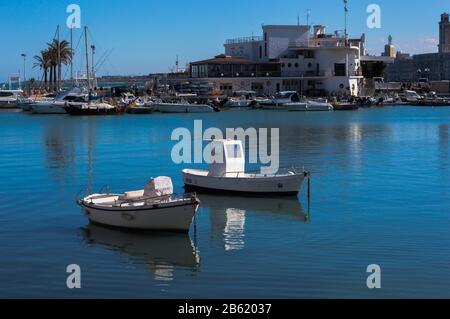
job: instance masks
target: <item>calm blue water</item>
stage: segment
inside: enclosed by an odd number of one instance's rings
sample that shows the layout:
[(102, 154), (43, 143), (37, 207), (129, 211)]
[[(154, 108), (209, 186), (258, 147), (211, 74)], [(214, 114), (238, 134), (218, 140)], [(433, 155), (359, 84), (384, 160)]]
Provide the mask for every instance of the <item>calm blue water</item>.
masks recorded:
[[(274, 298), (349, 297), (401, 298), (406, 297), (450, 297), (450, 108), (387, 107), (347, 112), (313, 113), (285, 113), (253, 111), (198, 115), (163, 115), (81, 118), (65, 116), (36, 116), (15, 112), (0, 112), (0, 224), (0, 297), (48, 297), (71, 298), (90, 297), (161, 298), (270, 297)], [(194, 119), (204, 119), (204, 127), (280, 127), (282, 165), (303, 164), (312, 172), (312, 203), (308, 214), (305, 188), (298, 199), (252, 199), (232, 197), (201, 196), (202, 206), (197, 219), (197, 232), (191, 231), (190, 236), (127, 233), (89, 225), (74, 201), (79, 190), (87, 186), (96, 191), (106, 184), (115, 192), (139, 188), (152, 176), (168, 175), (173, 178), (178, 192), (182, 191), (180, 170), (186, 166), (175, 166), (170, 159), (172, 129), (179, 127), (192, 128)], [(82, 271), (82, 289), (74, 291), (66, 289), (66, 265), (80, 264)], [(382, 268), (382, 290), (370, 291), (366, 285), (366, 266), (378, 263)]]

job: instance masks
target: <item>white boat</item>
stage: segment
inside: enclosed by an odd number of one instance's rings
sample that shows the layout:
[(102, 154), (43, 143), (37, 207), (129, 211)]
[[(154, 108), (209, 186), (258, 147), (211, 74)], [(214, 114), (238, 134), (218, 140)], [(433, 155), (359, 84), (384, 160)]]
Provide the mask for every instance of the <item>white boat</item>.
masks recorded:
[(405, 96), (406, 102), (411, 103), (415, 103), (420, 101), (424, 98), (423, 97), (419, 95), (416, 91), (406, 90), (405, 91)]
[(195, 194), (188, 194), (179, 196), (173, 195), (173, 187), (171, 179), (167, 177), (159, 177), (151, 180), (146, 186), (144, 190), (133, 191), (120, 194), (94, 194), (82, 199), (76, 201), (82, 207), (83, 207), (86, 215), (91, 222), (108, 226), (132, 229), (162, 231), (182, 232), (187, 233), (189, 229), (198, 208), (199, 200)]
[(120, 103), (124, 105), (125, 107), (130, 105), (137, 100), (137, 97), (131, 93), (123, 93), (120, 99)]
[(160, 102), (153, 105), (154, 110), (158, 112), (165, 113), (208, 113), (215, 112), (214, 108), (209, 105), (203, 104), (198, 104), (190, 103), (183, 101), (176, 103), (166, 103)]
[(310, 111), (330, 111), (334, 109), (334, 107), (326, 100), (307, 100), (307, 110)]
[(17, 101), (17, 106), (21, 108), (23, 110), (21, 111), (27, 112), (31, 111), (32, 104), (35, 103), (35, 100), (30, 98), (19, 98)]
[(64, 108), (68, 102), (78, 103), (82, 103), (88, 101), (88, 94), (84, 93), (77, 89), (65, 92), (55, 97), (54, 99), (50, 98), (45, 98), (41, 100), (36, 101), (30, 105), (31, 111), (34, 114), (65, 114), (67, 113)]
[(0, 90), (0, 108), (17, 108), (18, 106), (18, 100), (22, 98), (23, 96), (23, 91), (21, 90)]
[(186, 189), (191, 190), (238, 193), (261, 194), (294, 195), (298, 194), (301, 188), (305, 178), (310, 174), (305, 171), (299, 173), (294, 170), (289, 171), (285, 174), (250, 174), (245, 172), (245, 157), (241, 141), (233, 140), (214, 140), (212, 145), (213, 149), (222, 151), (223, 159), (210, 164), (209, 171), (192, 169), (187, 169), (183, 170), (183, 178)]
[(285, 107), (287, 111), (296, 112), (304, 112), (308, 111), (308, 107), (307, 102), (294, 102), (290, 103), (286, 103), (285, 106)]
[(325, 100), (318, 100), (302, 99), (298, 102), (294, 102), (286, 103), (282, 106), (288, 111), (295, 112), (295, 111), (300, 112), (327, 111), (331, 111), (335, 108), (329, 103)]
[(257, 104), (256, 96), (256, 92), (252, 91), (237, 91), (233, 94), (236, 96), (230, 98), (225, 105), (227, 107), (233, 108), (250, 107)]
[(284, 106), (288, 103), (296, 103), (301, 102), (301, 99), (299, 95), (296, 91), (284, 91), (277, 93), (273, 98), (260, 101), (259, 104), (262, 109), (273, 110), (286, 110), (286, 106)]

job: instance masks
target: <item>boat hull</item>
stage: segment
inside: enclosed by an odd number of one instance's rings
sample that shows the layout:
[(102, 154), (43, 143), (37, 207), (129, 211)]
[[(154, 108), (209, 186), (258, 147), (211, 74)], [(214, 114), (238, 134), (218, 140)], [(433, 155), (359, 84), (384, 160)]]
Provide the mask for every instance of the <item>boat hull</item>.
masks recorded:
[(307, 103), (291, 103), (286, 105), (286, 109), (291, 112), (304, 112), (308, 111)]
[(79, 203), (84, 207), (86, 215), (91, 223), (114, 227), (128, 229), (157, 231), (170, 232), (188, 233), (197, 209), (198, 203), (192, 203), (175, 206), (170, 206), (164, 207), (162, 204), (160, 208), (137, 208), (129, 209), (107, 208), (96, 206), (92, 206), (85, 203)]
[(154, 111), (153, 107), (129, 107), (126, 109), (126, 113), (131, 114), (152, 114)]
[(285, 196), (295, 196), (300, 192), (307, 173), (299, 174), (262, 177), (253, 178), (231, 177), (215, 177), (209, 176), (202, 171), (184, 170), (183, 173), (183, 178), (185, 186), (188, 190), (195, 190), (201, 192), (219, 192), (223, 193), (224, 192), (236, 194), (267, 195), (267, 194)]
[(90, 116), (111, 115), (119, 115), (123, 114), (123, 111), (117, 107), (113, 108), (97, 108), (95, 107), (83, 108), (75, 106), (68, 106), (64, 107), (64, 109), (69, 115), (74, 116)]
[(215, 112), (213, 108), (211, 106), (207, 105), (194, 104), (188, 105), (190, 104), (183, 105), (185, 104), (160, 103), (162, 104), (155, 104), (154, 107), (155, 111), (157, 111), (163, 113), (210, 113)]
[(19, 108), (17, 101), (0, 101), (0, 109), (15, 109)]
[(49, 104), (43, 103), (39, 103), (35, 104), (31, 104), (31, 110), (32, 114), (67, 114), (64, 108), (64, 104), (52, 103), (47, 103)]

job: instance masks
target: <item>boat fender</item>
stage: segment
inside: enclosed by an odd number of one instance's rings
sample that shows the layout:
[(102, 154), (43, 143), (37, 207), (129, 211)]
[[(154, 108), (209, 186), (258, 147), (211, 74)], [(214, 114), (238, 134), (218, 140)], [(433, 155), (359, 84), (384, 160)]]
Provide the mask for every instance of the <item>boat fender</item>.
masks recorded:
[(135, 219), (136, 218), (132, 215), (127, 213), (123, 213), (122, 216), (122, 218), (128, 221), (131, 221)]

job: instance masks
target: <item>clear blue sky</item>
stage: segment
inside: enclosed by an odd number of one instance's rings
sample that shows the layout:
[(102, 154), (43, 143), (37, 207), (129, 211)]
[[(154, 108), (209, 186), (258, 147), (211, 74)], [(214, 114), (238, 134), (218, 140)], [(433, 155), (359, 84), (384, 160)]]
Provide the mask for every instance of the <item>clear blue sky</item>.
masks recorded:
[[(13, 0), (2, 0), (0, 6), (0, 28), (2, 36), (0, 51), (0, 81), (5, 81), (9, 74), (18, 72), (22, 65), (21, 52), (29, 56), (27, 68), (30, 75), (40, 79), (40, 74), (36, 69), (31, 70), (31, 57), (39, 53), (52, 38), (59, 23), (63, 26), (62, 37), (68, 38), (69, 32), (65, 27), (67, 5), (72, 3), (79, 4), (82, 10), (82, 24), (89, 26), (98, 49), (98, 57), (110, 48), (115, 50), (99, 72), (103, 74), (144, 74), (167, 71), (175, 65), (176, 54), (180, 55), (180, 62), (182, 66), (190, 61), (207, 58), (222, 52), (224, 39), (261, 33), (261, 24), (296, 24), (298, 14), (303, 25), (306, 21), (306, 9), (311, 9), (310, 24), (326, 24), (329, 31), (343, 29), (344, 21), (342, 0), (229, 0), (225, 1), (203, 0), (94, 0)], [(414, 53), (437, 52), (438, 24), (441, 12), (450, 11), (450, 0), (419, 1), (397, 0), (349, 0), (349, 32), (351, 36), (358, 37), (365, 32), (371, 54), (380, 54), (389, 34), (393, 36), (395, 45), (403, 51)], [(382, 11), (382, 29), (368, 29), (366, 25), (366, 7), (372, 3), (380, 4)], [(76, 69), (82, 69), (82, 50), (77, 50)], [(75, 30), (75, 43), (80, 38), (81, 30)]]

